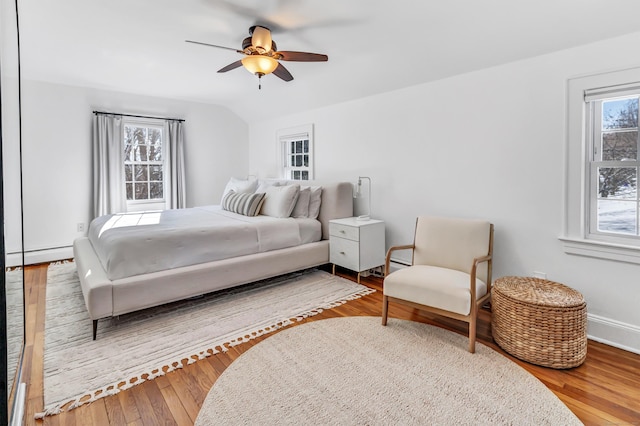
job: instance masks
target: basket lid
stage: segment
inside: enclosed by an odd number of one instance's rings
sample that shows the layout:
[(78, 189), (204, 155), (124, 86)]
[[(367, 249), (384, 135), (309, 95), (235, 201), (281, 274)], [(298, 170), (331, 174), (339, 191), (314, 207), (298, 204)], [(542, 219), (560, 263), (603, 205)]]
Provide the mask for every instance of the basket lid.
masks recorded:
[(581, 293), (563, 284), (543, 279), (531, 277), (508, 276), (499, 278), (494, 282), (493, 286), (494, 290), (499, 292), (506, 297), (522, 302), (536, 305), (554, 307), (570, 307), (583, 305), (585, 302)]

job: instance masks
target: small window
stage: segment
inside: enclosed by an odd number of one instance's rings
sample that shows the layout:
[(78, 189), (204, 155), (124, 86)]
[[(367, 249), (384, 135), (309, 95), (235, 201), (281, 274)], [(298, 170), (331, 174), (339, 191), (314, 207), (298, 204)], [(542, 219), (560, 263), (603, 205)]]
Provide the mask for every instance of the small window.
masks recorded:
[(295, 128), (282, 130), (278, 132), (278, 139), (280, 147), (282, 162), (282, 172), (283, 178), (293, 180), (309, 180), (313, 179), (313, 146), (312, 125)]
[(589, 234), (598, 237), (608, 236), (622, 238), (636, 238), (640, 236), (639, 215), (640, 200), (638, 196), (637, 184), (640, 162), (638, 162), (638, 149), (639, 145), (638, 120), (639, 90), (638, 94), (587, 101), (587, 142), (590, 146), (591, 157), (588, 163), (589, 175), (589, 197), (590, 201), (589, 222)]
[(567, 89), (567, 127), (565, 197), (565, 206), (562, 239), (566, 253), (640, 264), (640, 199), (637, 186), (640, 173), (640, 141), (638, 115), (640, 100), (640, 67), (614, 72), (597, 74), (569, 79)]
[(142, 122), (131, 121), (124, 121), (124, 160), (126, 197), (129, 211), (148, 209), (165, 209), (165, 158), (163, 142), (163, 126)]

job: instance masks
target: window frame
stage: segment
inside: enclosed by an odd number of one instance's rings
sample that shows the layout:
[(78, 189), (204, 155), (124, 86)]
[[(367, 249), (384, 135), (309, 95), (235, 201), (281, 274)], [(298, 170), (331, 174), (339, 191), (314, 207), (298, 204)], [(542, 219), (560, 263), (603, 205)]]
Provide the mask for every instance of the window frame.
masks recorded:
[[(166, 209), (168, 200), (167, 196), (169, 188), (167, 181), (169, 163), (166, 136), (166, 127), (164, 121), (147, 118), (127, 117), (123, 117), (122, 129), (123, 139), (123, 153), (126, 145), (125, 137), (126, 127), (151, 128), (161, 131), (162, 155), (162, 178), (163, 198), (142, 200), (126, 200), (127, 212), (133, 212), (157, 210), (162, 210)], [(123, 158), (123, 165), (132, 164), (136, 164), (136, 162), (129, 162)], [(126, 174), (125, 179), (123, 183), (126, 187)], [(148, 160), (145, 164), (151, 164)], [(126, 195), (126, 188), (125, 189), (125, 197)]]
[[(585, 129), (588, 176), (587, 192), (589, 197), (587, 228), (588, 238), (622, 244), (640, 245), (640, 214), (638, 214), (639, 202), (637, 189), (635, 199), (624, 200), (624, 202), (635, 203), (636, 214), (635, 223), (636, 235), (602, 231), (598, 229), (598, 203), (601, 199), (599, 195), (599, 176), (598, 169), (602, 167), (609, 168), (636, 168), (636, 186), (638, 182), (638, 174), (640, 170), (640, 158), (638, 158), (640, 143), (638, 139), (638, 126), (626, 128), (603, 129), (602, 122), (602, 106), (604, 102), (616, 100), (633, 99), (640, 101), (640, 87), (637, 94), (618, 96), (612, 96), (590, 101), (585, 100)], [(636, 131), (636, 160), (606, 160), (602, 159), (603, 152), (601, 141), (604, 133), (620, 133)]]
[(565, 153), (564, 208), (562, 234), (559, 238), (562, 242), (566, 253), (604, 259), (640, 264), (640, 237), (614, 235), (607, 233), (593, 233), (590, 228), (594, 218), (594, 212), (591, 208), (593, 202), (592, 195), (595, 195), (593, 175), (591, 170), (593, 157), (594, 137), (591, 129), (592, 113), (585, 95), (614, 98), (624, 96), (627, 88), (640, 87), (640, 71), (640, 67), (623, 70), (577, 77), (568, 80), (566, 88), (567, 103)]
[[(314, 147), (313, 124), (307, 124), (290, 128), (278, 130), (277, 135), (278, 151), (279, 161), (278, 161), (281, 177), (288, 180), (296, 180), (305, 181), (315, 179), (314, 168)], [(291, 152), (290, 148), (291, 143), (308, 140), (308, 153)], [(289, 160), (292, 156), (308, 154), (308, 166), (297, 166), (291, 165)], [(307, 179), (295, 179), (293, 175), (295, 171), (300, 171), (301, 176), (305, 172), (307, 172)]]

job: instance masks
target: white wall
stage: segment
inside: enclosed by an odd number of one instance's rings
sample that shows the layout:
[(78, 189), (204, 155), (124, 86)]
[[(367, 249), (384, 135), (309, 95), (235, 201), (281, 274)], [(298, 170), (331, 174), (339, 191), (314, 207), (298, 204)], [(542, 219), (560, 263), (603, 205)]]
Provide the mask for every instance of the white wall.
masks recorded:
[(224, 107), (126, 94), (99, 90), (29, 81), (23, 81), (22, 111), (23, 129), (23, 167), (25, 248), (28, 263), (47, 261), (58, 258), (70, 257), (70, 247), (74, 239), (83, 234), (77, 232), (77, 223), (84, 223), (86, 228), (90, 220), (92, 181), (91, 133), (92, 111), (96, 110), (179, 118), (185, 118), (185, 141), (187, 206), (218, 204), (224, 187), (230, 176), (244, 176), (248, 170), (248, 126), (242, 119)]
[(532, 275), (533, 271), (546, 272), (549, 279), (562, 282), (582, 292), (588, 302), (589, 334), (594, 337), (640, 353), (640, 266), (565, 254), (558, 236), (562, 234), (566, 95), (566, 79), (579, 75), (640, 65), (636, 55), (629, 55), (640, 43), (640, 33), (363, 99), (250, 125), (250, 171), (260, 176), (277, 176), (275, 133), (279, 129), (307, 123), (315, 123), (315, 179), (343, 179), (354, 181), (360, 174), (373, 179), (372, 216), (386, 220), (387, 247), (412, 241), (416, 215), (427, 214), (486, 218), (496, 224), (494, 278), (507, 275)]

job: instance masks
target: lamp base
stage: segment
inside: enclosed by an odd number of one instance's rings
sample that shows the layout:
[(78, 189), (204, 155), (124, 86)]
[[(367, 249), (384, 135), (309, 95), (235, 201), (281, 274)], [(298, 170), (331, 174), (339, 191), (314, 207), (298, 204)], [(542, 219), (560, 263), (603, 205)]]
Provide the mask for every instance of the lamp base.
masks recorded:
[(370, 216), (368, 215), (361, 215), (357, 217), (357, 220), (360, 221), (366, 221), (370, 220)]

